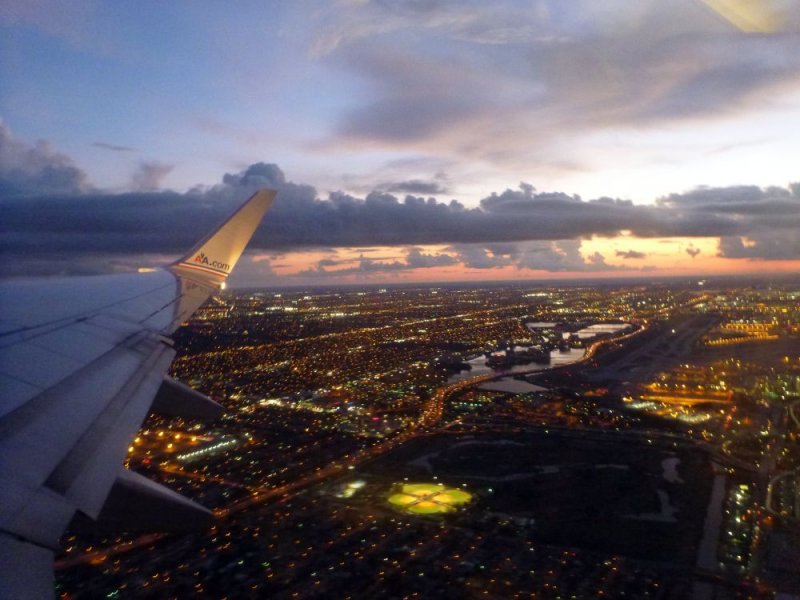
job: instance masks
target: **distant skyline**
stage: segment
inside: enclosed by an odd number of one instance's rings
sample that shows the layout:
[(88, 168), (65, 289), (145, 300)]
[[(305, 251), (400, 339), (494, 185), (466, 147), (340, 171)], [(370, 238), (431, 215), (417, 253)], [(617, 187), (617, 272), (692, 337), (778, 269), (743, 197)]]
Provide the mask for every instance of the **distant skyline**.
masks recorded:
[(0, 179), (2, 276), (110, 272), (164, 261), (182, 250), (258, 186), (277, 187), (280, 196), (231, 281), (234, 286), (687, 275), (800, 272), (800, 0), (647, 0), (496, 2), (407, 1), (243, 2), (231, 7), (208, 2), (124, 4), (98, 1), (57, 2), (8, 0), (0, 8)]

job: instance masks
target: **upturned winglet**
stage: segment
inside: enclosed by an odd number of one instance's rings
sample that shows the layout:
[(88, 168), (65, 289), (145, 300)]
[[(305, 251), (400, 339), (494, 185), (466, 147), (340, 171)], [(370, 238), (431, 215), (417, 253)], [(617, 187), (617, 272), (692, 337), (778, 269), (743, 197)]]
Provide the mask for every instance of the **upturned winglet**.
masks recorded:
[(264, 189), (258, 191), (236, 210), (228, 219), (196, 245), (191, 251), (170, 266), (171, 270), (218, 285), (225, 281), (243, 252), (261, 220), (264, 213), (271, 204), (276, 194), (275, 190)]

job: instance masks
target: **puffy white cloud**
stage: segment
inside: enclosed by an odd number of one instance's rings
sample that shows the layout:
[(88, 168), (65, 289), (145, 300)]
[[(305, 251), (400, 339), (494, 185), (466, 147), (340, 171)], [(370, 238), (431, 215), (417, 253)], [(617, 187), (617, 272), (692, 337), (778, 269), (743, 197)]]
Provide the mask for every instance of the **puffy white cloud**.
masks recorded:
[(159, 189), (163, 180), (173, 169), (174, 165), (169, 164), (156, 161), (146, 161), (140, 163), (131, 180), (131, 189), (135, 191), (145, 192), (154, 191)]
[(74, 164), (70, 158), (53, 150), (48, 142), (43, 140), (31, 144), (15, 139), (7, 125), (0, 120), (0, 197), (45, 195), (46, 194), (76, 194), (90, 189), (86, 174)]

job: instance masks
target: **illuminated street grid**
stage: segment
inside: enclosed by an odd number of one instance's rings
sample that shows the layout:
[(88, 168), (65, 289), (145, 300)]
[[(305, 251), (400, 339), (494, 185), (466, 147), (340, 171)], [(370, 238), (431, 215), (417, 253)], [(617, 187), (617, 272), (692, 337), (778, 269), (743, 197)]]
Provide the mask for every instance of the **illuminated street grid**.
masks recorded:
[[(56, 580), (63, 598), (109, 598), (376, 597), (388, 589), (399, 597), (687, 597), (696, 585), (710, 585), (732, 597), (770, 597), (771, 591), (800, 589), (783, 548), (798, 546), (788, 522), (797, 503), (795, 479), (778, 475), (798, 470), (797, 426), (789, 409), (800, 401), (800, 295), (788, 288), (725, 287), (716, 289), (694, 283), (683, 286), (414, 288), (304, 292), (236, 292), (213, 301), (175, 336), (179, 353), (173, 375), (222, 402), (228, 412), (209, 425), (151, 416), (131, 445), (127, 465), (215, 510), (218, 520), (212, 531), (192, 534), (65, 535)], [(445, 514), (423, 514), (441, 499), (436, 492), (405, 502), (403, 484), (439, 485), (423, 470), (404, 483), (391, 473), (405, 464), (405, 448), (440, 435), (467, 442), (474, 435), (530, 436), (532, 448), (553, 435), (566, 449), (580, 442), (604, 447), (605, 441), (681, 453), (714, 467), (713, 480), (721, 482), (720, 521), (707, 568), (685, 563), (656, 567), (636, 554), (599, 543), (587, 548), (540, 539), (545, 530), (525, 515), (497, 516), (484, 491), (446, 481), (472, 498)], [(555, 352), (564, 343), (586, 354), (585, 361), (545, 372), (546, 365), (512, 363), (535, 388), (517, 393), (478, 388), (501, 371), (464, 371), (465, 363), (518, 346)], [(596, 323), (630, 323), (633, 329), (584, 339), (574, 333)], [(669, 481), (691, 480), (690, 461), (664, 472)], [(561, 486), (579, 470), (542, 472)], [(358, 475), (373, 463), (389, 465), (366, 483)], [(591, 476), (607, 482), (614, 469), (600, 466)], [(400, 493), (400, 505), (424, 509), (402, 513), (390, 499)], [(525, 327), (528, 322), (557, 324), (539, 329)], [(485, 463), (486, 477), (498, 469)]]

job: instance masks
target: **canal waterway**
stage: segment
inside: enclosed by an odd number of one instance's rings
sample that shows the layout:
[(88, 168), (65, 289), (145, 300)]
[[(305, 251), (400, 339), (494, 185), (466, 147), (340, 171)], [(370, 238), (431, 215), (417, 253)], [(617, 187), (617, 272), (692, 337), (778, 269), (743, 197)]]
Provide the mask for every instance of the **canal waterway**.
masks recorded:
[(506, 375), (511, 375), (519, 373), (529, 373), (548, 369), (554, 367), (567, 365), (577, 362), (583, 358), (585, 351), (583, 348), (571, 348), (565, 351), (553, 350), (550, 355), (550, 363), (532, 363), (521, 365), (516, 365), (506, 368), (496, 369), (486, 366), (486, 357), (482, 355), (465, 362), (471, 366), (471, 370), (463, 370), (455, 374), (448, 378), (447, 383), (453, 383), (461, 380), (479, 375), (493, 373), (499, 376)]
[[(515, 365), (505, 368), (494, 369), (486, 365), (486, 357), (482, 354), (466, 362), (471, 368), (459, 372), (448, 378), (447, 383), (453, 383), (471, 377), (492, 373), (498, 376), (511, 375), (522, 373), (529, 373), (572, 364), (581, 360), (585, 354), (585, 348), (571, 348), (563, 350), (551, 350), (549, 363), (538, 363), (532, 362), (527, 364)], [(577, 332), (578, 337), (585, 341), (593, 338), (600, 334), (617, 334), (633, 326), (627, 323), (597, 323), (589, 326)], [(556, 327), (557, 323), (530, 322), (525, 325), (534, 332), (536, 329)], [(514, 351), (521, 352), (527, 348), (517, 346)]]

